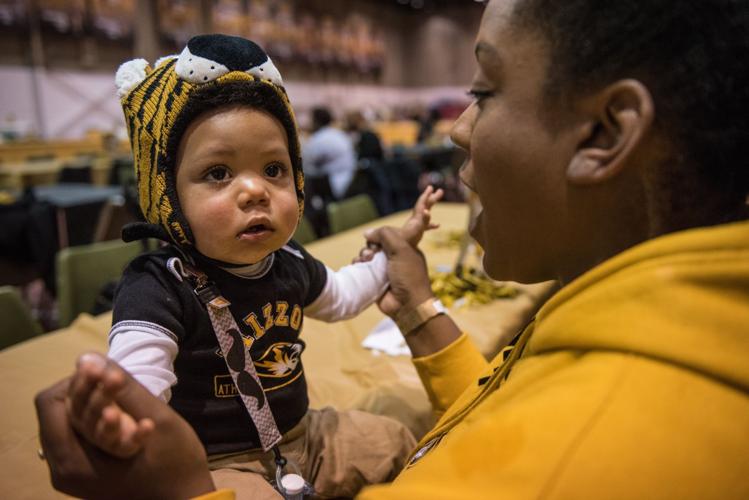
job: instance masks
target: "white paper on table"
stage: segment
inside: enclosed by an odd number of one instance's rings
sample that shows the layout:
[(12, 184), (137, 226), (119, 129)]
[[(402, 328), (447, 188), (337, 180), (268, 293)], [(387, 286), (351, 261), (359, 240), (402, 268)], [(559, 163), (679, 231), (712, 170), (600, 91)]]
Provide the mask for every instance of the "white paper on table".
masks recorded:
[(410, 355), (410, 351), (406, 344), (402, 334), (392, 319), (386, 317), (378, 323), (362, 342), (362, 346), (377, 353), (381, 352), (391, 356)]

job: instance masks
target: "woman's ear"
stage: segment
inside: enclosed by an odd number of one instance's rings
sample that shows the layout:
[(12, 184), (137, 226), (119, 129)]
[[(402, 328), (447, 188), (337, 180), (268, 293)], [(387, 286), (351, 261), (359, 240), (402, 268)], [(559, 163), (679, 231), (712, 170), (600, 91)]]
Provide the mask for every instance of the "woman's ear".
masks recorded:
[(574, 184), (593, 184), (605, 181), (619, 174), (624, 168), (650, 129), (654, 119), (654, 107), (652, 97), (648, 89), (640, 81), (629, 79), (617, 81), (588, 97), (582, 99), (582, 109), (588, 117), (580, 128), (579, 145), (567, 168), (567, 179)]

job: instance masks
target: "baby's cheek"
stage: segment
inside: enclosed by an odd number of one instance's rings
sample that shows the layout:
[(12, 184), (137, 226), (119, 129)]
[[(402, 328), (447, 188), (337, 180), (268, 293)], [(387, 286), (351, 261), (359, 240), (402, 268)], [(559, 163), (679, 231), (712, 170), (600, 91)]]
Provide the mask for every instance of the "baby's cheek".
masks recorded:
[(198, 217), (202, 218), (207, 223), (211, 223), (217, 221), (227, 220), (236, 209), (236, 207), (224, 202), (211, 200), (206, 203), (200, 208)]
[(296, 227), (299, 217), (299, 205), (298, 200), (294, 194), (293, 198), (288, 199), (283, 208), (282, 212), (282, 216), (284, 221), (286, 225), (292, 227), (292, 232)]

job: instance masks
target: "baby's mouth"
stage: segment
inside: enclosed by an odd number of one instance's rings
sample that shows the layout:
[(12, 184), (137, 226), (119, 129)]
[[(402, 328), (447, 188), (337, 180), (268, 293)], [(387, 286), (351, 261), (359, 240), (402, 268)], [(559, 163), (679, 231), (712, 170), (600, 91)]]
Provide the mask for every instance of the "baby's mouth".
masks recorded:
[(271, 227), (265, 224), (254, 224), (249, 226), (244, 230), (237, 235), (237, 238), (241, 238), (242, 236), (253, 235), (257, 235), (272, 231)]

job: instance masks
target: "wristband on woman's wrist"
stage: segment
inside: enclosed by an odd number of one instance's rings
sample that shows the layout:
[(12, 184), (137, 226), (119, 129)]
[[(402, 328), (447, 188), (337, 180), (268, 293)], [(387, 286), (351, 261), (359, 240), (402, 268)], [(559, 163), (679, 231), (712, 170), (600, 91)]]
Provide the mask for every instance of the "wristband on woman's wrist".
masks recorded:
[(439, 299), (431, 297), (413, 308), (403, 308), (395, 315), (394, 320), (398, 327), (404, 335), (408, 335), (415, 330), (431, 319), (439, 315), (448, 313), (446, 309)]

